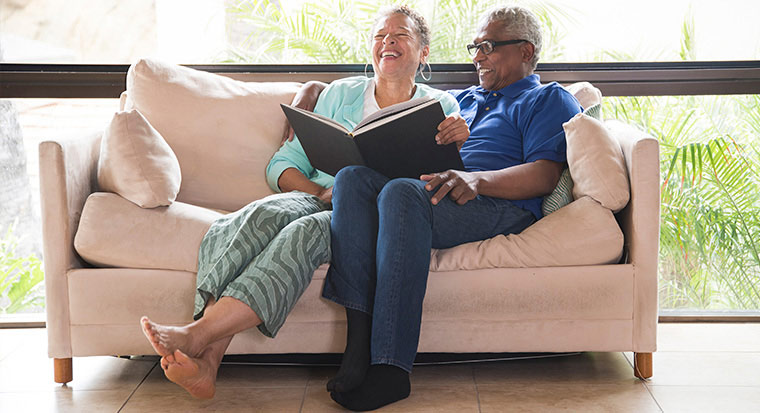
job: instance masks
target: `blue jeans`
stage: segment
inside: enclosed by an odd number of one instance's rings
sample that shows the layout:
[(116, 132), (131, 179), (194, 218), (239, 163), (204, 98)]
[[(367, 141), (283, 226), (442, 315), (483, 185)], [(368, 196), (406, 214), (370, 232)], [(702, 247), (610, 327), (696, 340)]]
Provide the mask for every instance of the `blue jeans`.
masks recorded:
[(360, 166), (344, 167), (335, 177), (331, 231), (332, 262), (327, 275), (322, 296), (345, 307), (372, 314), (371, 351), (371, 364), (394, 364), (410, 373), (418, 345), (423, 301), (428, 277), (431, 248), (448, 248), (464, 243), (487, 239), (499, 234), (518, 233), (536, 220), (531, 212), (515, 206), (508, 200), (480, 196), (460, 206), (447, 197), (434, 206), (429, 200), (436, 191), (426, 191), (424, 181), (405, 178), (391, 180), (371, 169)]

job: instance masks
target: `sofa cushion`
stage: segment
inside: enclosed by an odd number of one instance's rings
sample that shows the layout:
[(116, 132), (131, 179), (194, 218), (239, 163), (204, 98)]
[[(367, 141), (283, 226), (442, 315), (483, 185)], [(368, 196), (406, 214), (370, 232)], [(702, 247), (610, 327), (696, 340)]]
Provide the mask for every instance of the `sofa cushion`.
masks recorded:
[(579, 102), (583, 108), (589, 108), (597, 104), (601, 104), (602, 100), (602, 94), (600, 90), (588, 82), (576, 82), (565, 87)]
[(182, 173), (182, 183), (177, 200), (185, 203), (230, 211), (234, 211), (254, 200), (272, 193), (265, 180), (265, 169), (271, 157), (279, 147), (286, 123), (278, 103), (290, 103), (300, 84), (287, 82), (265, 83), (242, 82), (218, 75), (145, 58), (132, 65), (127, 73), (127, 91), (125, 107), (138, 109), (165, 139), (178, 158)]
[(537, 267), (588, 265), (617, 263), (622, 255), (623, 235), (611, 211), (589, 197), (583, 197), (536, 222), (519, 234), (501, 235), (487, 240), (463, 244), (446, 250), (434, 250), (431, 257), (430, 270), (437, 271), (470, 270), (488, 268)]
[(91, 194), (86, 200), (74, 242), (74, 247), (81, 257), (93, 265), (133, 268), (178, 270), (194, 272), (197, 270), (197, 260), (200, 244), (212, 222), (223, 214), (203, 208), (175, 201), (171, 206), (151, 209), (143, 209), (116, 194), (100, 192)]
[(544, 216), (546, 216), (558, 210), (573, 201), (572, 191), (573, 187), (573, 182), (568, 168), (565, 168), (562, 173), (557, 185), (551, 194), (545, 196), (542, 202), (542, 212)]
[(578, 114), (563, 125), (566, 134), (568, 166), (574, 182), (573, 195), (576, 200), (588, 195), (605, 207), (610, 209), (614, 212), (618, 212), (628, 203), (630, 196), (629, 180), (624, 157), (619, 143), (610, 134), (605, 126), (599, 121), (583, 114)]
[(137, 110), (119, 112), (114, 115), (110, 124), (104, 132), (101, 144), (97, 172), (98, 187), (103, 191), (116, 193), (143, 208), (151, 208), (170, 205), (175, 199), (180, 188), (181, 176), (179, 164), (175, 155), (162, 137)]

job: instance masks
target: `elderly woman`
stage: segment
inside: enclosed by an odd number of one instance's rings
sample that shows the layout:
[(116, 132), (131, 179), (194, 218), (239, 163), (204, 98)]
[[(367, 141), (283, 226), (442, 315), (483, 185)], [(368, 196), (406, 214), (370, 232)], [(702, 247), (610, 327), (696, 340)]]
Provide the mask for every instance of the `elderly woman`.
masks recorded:
[[(267, 167), (267, 180), (273, 190), (287, 193), (267, 197), (216, 221), (203, 239), (200, 250), (195, 315), (196, 322), (180, 327), (160, 325), (143, 316), (141, 323), (143, 331), (158, 354), (162, 356), (161, 365), (167, 378), (186, 389), (191, 395), (201, 398), (213, 398), (217, 369), (234, 334), (256, 326), (265, 336), (274, 337), (310, 281), (315, 268), (330, 260), (330, 221), (333, 177), (312, 168), (297, 138), (285, 142)], [(372, 62), (375, 78), (353, 77), (332, 82), (319, 96), (314, 111), (331, 118), (351, 129), (368, 115), (384, 107), (419, 97), (430, 96), (440, 101), (447, 117), (439, 126), (436, 138), (440, 144), (463, 143), (469, 135), (467, 125), (459, 115), (457, 101), (448, 94), (414, 82), (416, 74), (426, 63), (429, 52), (429, 29), (423, 17), (404, 5), (382, 10), (372, 28)], [(339, 378), (347, 373), (341, 370)]]

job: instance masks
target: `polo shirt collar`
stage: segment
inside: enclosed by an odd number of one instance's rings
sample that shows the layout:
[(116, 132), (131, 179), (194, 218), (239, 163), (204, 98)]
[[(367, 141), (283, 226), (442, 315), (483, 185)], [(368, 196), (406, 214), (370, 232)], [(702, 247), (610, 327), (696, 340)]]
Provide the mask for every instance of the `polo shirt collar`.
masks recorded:
[[(516, 98), (524, 91), (540, 86), (540, 76), (537, 74), (532, 74), (495, 92), (511, 98)], [(476, 90), (481, 93), (486, 93), (490, 92), (479, 86), (478, 86)]]

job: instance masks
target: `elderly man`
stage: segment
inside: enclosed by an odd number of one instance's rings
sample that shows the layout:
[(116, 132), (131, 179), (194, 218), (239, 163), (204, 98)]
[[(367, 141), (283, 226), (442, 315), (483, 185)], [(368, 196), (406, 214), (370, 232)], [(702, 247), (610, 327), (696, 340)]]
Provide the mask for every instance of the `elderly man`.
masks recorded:
[[(423, 300), (425, 295), (431, 248), (446, 248), (503, 234), (518, 233), (542, 217), (541, 201), (556, 185), (566, 161), (565, 137), (562, 124), (582, 110), (576, 99), (556, 83), (542, 85), (534, 72), (542, 46), (541, 25), (533, 13), (521, 7), (504, 7), (492, 10), (482, 20), (473, 44), (467, 45), (478, 73), (480, 85), (449, 92), (456, 96), (471, 135), (460, 150), (466, 171), (451, 170), (422, 176), (418, 179), (389, 179), (369, 168), (357, 166), (344, 168), (337, 174), (333, 192), (332, 239), (332, 263), (325, 282), (323, 297), (346, 307), (348, 326), (347, 345), (339, 373), (327, 384), (333, 400), (352, 410), (372, 410), (407, 397), (410, 392), (409, 374), (417, 351)], [(439, 136), (440, 143), (445, 143), (447, 136)]]

